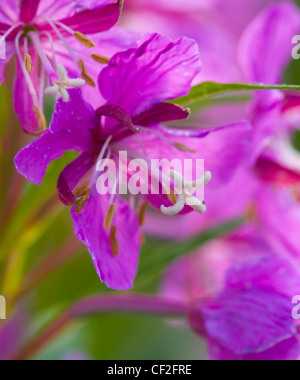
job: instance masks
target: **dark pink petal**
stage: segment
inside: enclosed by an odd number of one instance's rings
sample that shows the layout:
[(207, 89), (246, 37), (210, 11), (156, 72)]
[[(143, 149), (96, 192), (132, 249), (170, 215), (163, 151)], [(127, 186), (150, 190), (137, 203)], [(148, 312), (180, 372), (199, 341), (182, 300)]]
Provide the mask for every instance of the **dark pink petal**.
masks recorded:
[(296, 334), (297, 330), (291, 315), (291, 302), (290, 298), (275, 292), (253, 288), (249, 290), (227, 290), (220, 294), (218, 298), (212, 300), (201, 306), (201, 312), (204, 319), (207, 333), (220, 344), (237, 355), (242, 355), (260, 353), (267, 350), (284, 341), (293, 338)]
[(272, 4), (267, 8), (252, 22), (242, 38), (240, 43), (239, 54), (240, 61), (249, 80), (251, 81), (269, 83), (278, 83), (281, 79), (282, 71), (291, 59), (292, 39), (300, 30), (300, 14), (298, 8), (290, 2), (280, 2)]
[(3, 35), (10, 27), (10, 25), (4, 23), (0, 23), (0, 34)]
[(20, 20), (26, 23), (30, 22), (35, 16), (36, 16), (40, 1), (41, 0), (21, 0), (20, 3), (21, 8), (20, 9)]
[(109, 105), (109, 104), (101, 107), (96, 110), (96, 113), (98, 117), (104, 116), (112, 118), (119, 122), (122, 126), (127, 128), (133, 132), (136, 133), (141, 133), (140, 129), (139, 129), (135, 127), (131, 118), (123, 109), (118, 106), (114, 105)]
[(120, 246), (120, 252), (116, 257), (112, 252), (109, 236), (110, 232), (106, 231), (103, 226), (104, 221), (109, 205), (109, 197), (97, 194), (96, 186), (93, 186), (88, 202), (81, 213), (76, 214), (76, 207), (72, 209), (72, 215), (75, 233), (78, 239), (82, 241), (87, 247), (90, 253), (97, 272), (102, 282), (106, 283), (109, 288), (119, 290), (127, 290), (132, 288), (137, 271), (139, 254), (141, 242), (141, 238), (138, 219), (135, 213), (124, 200), (120, 200), (117, 205), (117, 208), (112, 226), (117, 226), (117, 239)]
[(73, 205), (77, 202), (78, 198), (73, 194), (73, 191), (76, 187), (80, 181), (89, 170), (94, 166), (96, 159), (95, 155), (88, 152), (85, 152), (74, 161), (69, 164), (62, 172), (59, 177), (57, 187), (58, 194), (61, 200), (64, 204), (69, 206)]
[[(34, 90), (35, 95), (30, 91), (27, 82), (26, 82), (23, 70), (18, 60), (17, 59), (16, 68), (15, 80), (14, 89), (14, 105), (16, 113), (20, 121), (25, 132), (31, 134), (35, 134), (39, 132), (39, 123), (35, 112), (33, 107), (37, 105), (39, 109), (38, 103), (40, 103), (40, 99), (38, 83), (38, 70), (34, 70), (30, 75)], [(31, 55), (34, 66), (36, 67), (37, 63), (37, 57), (35, 52), (31, 51)]]
[(64, 103), (61, 99), (57, 104), (55, 113), (53, 117), (50, 129), (43, 133), (38, 139), (34, 141), (17, 154), (15, 158), (15, 165), (17, 170), (30, 181), (38, 185), (40, 185), (50, 162), (61, 157), (65, 151), (72, 150), (72, 151), (83, 152), (89, 150), (93, 151), (94, 144), (92, 140), (91, 131), (95, 126), (95, 115), (94, 111), (83, 99), (80, 91), (75, 89), (70, 91), (70, 103)]
[(108, 67), (102, 71), (99, 77), (99, 83), (100, 91), (110, 104), (116, 104), (123, 108), (131, 117), (136, 116), (158, 104), (163, 102), (189, 93), (192, 81), (199, 72), (201, 67), (197, 44), (192, 40), (185, 38), (176, 41), (154, 34), (137, 49), (132, 49), (115, 55), (111, 60)]
[(86, 34), (90, 34), (102, 32), (108, 30), (114, 26), (118, 22), (120, 14), (120, 5), (118, 0), (116, 3), (105, 5), (107, 6), (99, 6), (92, 9), (85, 9), (81, 11), (70, 17), (60, 20), (64, 24), (70, 27), (76, 31)]
[(190, 109), (185, 109), (181, 107), (174, 104), (168, 103), (162, 103), (155, 106), (149, 110), (144, 112), (133, 119), (134, 124), (142, 126), (148, 126), (166, 122), (183, 120), (187, 119), (190, 115)]
[(208, 347), (210, 359), (216, 361), (294, 361), (298, 361), (300, 356), (300, 343), (298, 338), (294, 337), (282, 342), (267, 350), (260, 353), (255, 354), (241, 355), (237, 355), (225, 348), (220, 345), (215, 341), (211, 339), (209, 340)]
[(300, 174), (287, 168), (286, 168), (272, 160), (266, 157), (260, 157), (257, 162), (254, 168), (255, 173), (262, 181), (267, 182), (271, 184), (278, 185), (295, 185), (300, 184)]

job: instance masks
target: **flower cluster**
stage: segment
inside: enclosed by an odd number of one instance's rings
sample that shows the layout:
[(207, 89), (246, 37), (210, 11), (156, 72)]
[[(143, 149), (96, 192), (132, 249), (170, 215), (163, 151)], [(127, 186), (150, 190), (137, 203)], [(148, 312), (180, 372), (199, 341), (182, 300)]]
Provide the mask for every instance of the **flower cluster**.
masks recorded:
[[(179, 259), (166, 270), (160, 294), (166, 303), (174, 301), (187, 305), (188, 322), (195, 331), (207, 340), (210, 358), (218, 360), (295, 359), (300, 357), (299, 327), (292, 317), (291, 299), (300, 292), (300, 238), (298, 227), (300, 220), (300, 155), (291, 142), (299, 127), (300, 97), (294, 92), (283, 92), (275, 88), (281, 83), (284, 70), (291, 58), (291, 39), (300, 29), (300, 11), (290, 2), (253, 1), (240, 10), (240, 24), (230, 22), (231, 12), (241, 1), (229, 0), (225, 6), (217, 1), (184, 1), (176, 0), (168, 2), (136, 0), (125, 6), (123, 26), (115, 26), (120, 18), (123, 2), (114, 0), (47, 0), (8, 0), (0, 8), (0, 33), (6, 41), (7, 60), (0, 61), (0, 81), (4, 81), (8, 70), (14, 70), (14, 109), (25, 132), (34, 136), (33, 140), (16, 155), (14, 162), (17, 171), (35, 185), (41, 185), (51, 162), (61, 158), (66, 151), (77, 152), (77, 158), (63, 169), (57, 181), (57, 194), (62, 203), (71, 208), (71, 216), (76, 237), (87, 247), (100, 280), (113, 290), (130, 290), (134, 286), (144, 234), (181, 241), (235, 219), (242, 219), (239, 227), (226, 237), (217, 237), (215, 241), (196, 249), (195, 254)], [(258, 91), (244, 101), (243, 95), (233, 106), (220, 98), (209, 103), (199, 101), (192, 110), (179, 105), (193, 87), (205, 81), (262, 83), (275, 86), (274, 90)], [(132, 160), (177, 162), (183, 168), (186, 159), (195, 163), (201, 158), (205, 162), (204, 171), (184, 170), (184, 176), (175, 168), (146, 172), (141, 166), (139, 181), (150, 191), (141, 191), (138, 196), (118, 194), (118, 184), (132, 182), (135, 178), (132, 168)], [(49, 128), (44, 111), (45, 95), (54, 95), (57, 100)], [(113, 161), (117, 174), (112, 181), (110, 193), (102, 192), (112, 173), (108, 163)], [(196, 191), (205, 187), (205, 194), (197, 198)], [(159, 190), (155, 193), (149, 189), (155, 185)], [(101, 175), (106, 167), (106, 182)], [(153, 18), (157, 26), (153, 34)], [(126, 30), (129, 26), (138, 32)]]

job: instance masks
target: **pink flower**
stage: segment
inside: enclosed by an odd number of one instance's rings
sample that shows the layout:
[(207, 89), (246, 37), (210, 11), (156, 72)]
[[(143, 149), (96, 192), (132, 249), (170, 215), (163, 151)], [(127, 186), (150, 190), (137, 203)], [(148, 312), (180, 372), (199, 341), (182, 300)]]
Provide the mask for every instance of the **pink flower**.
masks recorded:
[[(80, 87), (86, 82), (93, 86), (95, 81), (91, 78), (96, 72), (88, 70), (90, 66), (98, 67), (95, 61), (106, 64), (106, 58), (100, 56), (101, 52), (97, 49), (90, 50), (96, 45), (90, 38), (98, 40), (98, 34), (107, 30), (116, 24), (119, 18), (119, 1), (104, 0), (96, 1), (86, 0), (82, 1), (50, 0), (9, 0), (1, 5), (0, 14), (0, 32), (2, 36), (1, 43), (5, 38), (7, 58), (0, 62), (0, 83), (4, 80), (3, 73), (8, 61), (14, 56), (16, 57), (16, 67), (14, 97), (15, 110), (26, 133), (38, 134), (46, 128), (46, 123), (43, 111), (44, 90), (49, 79), (51, 87), (47, 93), (56, 93), (67, 101), (67, 88)], [(67, 72), (63, 66), (67, 67)]]
[(275, 256), (264, 241), (251, 235), (242, 235), (211, 243), (202, 249), (195, 255), (180, 260), (171, 266), (165, 277), (162, 290), (163, 295), (169, 299), (183, 302), (188, 301), (191, 309), (190, 322), (195, 331), (207, 340), (210, 358), (214, 360), (298, 360), (300, 353), (300, 342), (296, 322), (292, 317), (292, 299), (299, 291), (300, 282), (299, 271), (288, 261)]
[[(188, 94), (193, 80), (201, 68), (197, 46), (194, 41), (184, 38), (174, 41), (154, 33), (139, 48), (116, 54), (99, 76), (99, 86), (106, 103), (101, 105), (96, 111), (84, 101), (78, 89), (69, 90), (70, 103), (59, 102), (50, 127), (40, 138), (23, 149), (15, 159), (16, 169), (29, 180), (40, 185), (49, 162), (61, 157), (66, 150), (74, 150), (80, 153), (79, 157), (64, 169), (58, 181), (58, 193), (64, 204), (73, 206), (72, 215), (76, 236), (88, 247), (99, 277), (111, 288), (123, 290), (131, 288), (136, 274), (141, 241), (141, 233), (136, 211), (124, 200), (117, 195), (112, 197), (99, 195), (96, 184), (98, 178), (97, 165), (103, 159), (112, 159), (118, 162), (120, 151), (126, 151), (129, 159), (142, 158), (147, 162), (153, 159), (182, 160), (186, 158), (194, 159), (196, 155), (186, 150), (197, 148), (198, 156), (205, 158), (208, 169), (212, 171), (216, 184), (228, 180), (232, 175), (239, 160), (245, 153), (245, 147), (250, 128), (248, 123), (242, 122), (209, 130), (186, 130), (163, 127), (162, 122), (187, 119), (189, 111), (165, 101)], [(175, 207), (166, 194), (151, 195), (149, 191), (145, 198), (154, 206), (169, 214), (188, 213), (193, 210), (185, 199), (178, 199)], [(201, 198), (198, 211), (202, 212), (206, 209)], [(148, 184), (161, 180), (151, 175)], [(220, 162), (219, 158), (221, 153), (228, 159)]]

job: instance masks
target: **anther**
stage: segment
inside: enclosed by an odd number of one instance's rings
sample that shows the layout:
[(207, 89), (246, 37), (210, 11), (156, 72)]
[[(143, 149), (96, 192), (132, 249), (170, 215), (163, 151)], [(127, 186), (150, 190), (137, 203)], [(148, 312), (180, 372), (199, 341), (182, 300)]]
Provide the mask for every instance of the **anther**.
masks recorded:
[(91, 189), (89, 188), (83, 196), (82, 198), (78, 203), (76, 209), (76, 214), (80, 214), (82, 212), (90, 197)]
[(108, 209), (106, 214), (103, 226), (104, 226), (105, 230), (109, 231), (111, 227), (113, 220), (116, 209), (116, 205), (114, 204), (112, 204)]
[(81, 70), (81, 75), (83, 79), (88, 85), (92, 87), (96, 87), (96, 84), (94, 80), (89, 76), (84, 63), (83, 60), (79, 60), (78, 64)]
[(142, 245), (146, 244), (147, 241), (145, 236), (143, 233), (141, 236), (141, 243)]
[(74, 197), (80, 198), (84, 197), (87, 192), (89, 188), (89, 181), (85, 181), (87, 182), (80, 183), (74, 190), (73, 193), (76, 196)]
[(38, 132), (39, 134), (44, 132), (47, 128), (47, 122), (44, 114), (37, 106), (33, 106), (33, 109), (35, 113), (36, 117), (38, 121)]
[(139, 209), (138, 217), (139, 219), (139, 223), (141, 227), (144, 226), (145, 222), (145, 215), (148, 205), (148, 201), (147, 203), (146, 201), (142, 203)]
[(189, 148), (183, 144), (177, 142), (173, 144), (175, 145), (174, 146), (178, 149), (184, 152), (196, 153), (196, 151), (190, 148)]
[(30, 74), (32, 72), (34, 68), (31, 57), (29, 54), (24, 54), (25, 61), (25, 65), (26, 69)]
[(120, 251), (120, 247), (119, 243), (117, 239), (117, 227), (115, 226), (113, 227), (112, 227), (109, 238), (110, 238), (110, 243), (113, 255), (116, 256), (118, 256)]
[(92, 54), (91, 57), (95, 62), (102, 64), (108, 64), (110, 60), (110, 58), (100, 55), (96, 54)]
[(75, 38), (81, 43), (85, 46), (89, 48), (94, 48), (96, 46), (88, 37), (83, 34), (79, 32), (75, 32), (74, 35)]

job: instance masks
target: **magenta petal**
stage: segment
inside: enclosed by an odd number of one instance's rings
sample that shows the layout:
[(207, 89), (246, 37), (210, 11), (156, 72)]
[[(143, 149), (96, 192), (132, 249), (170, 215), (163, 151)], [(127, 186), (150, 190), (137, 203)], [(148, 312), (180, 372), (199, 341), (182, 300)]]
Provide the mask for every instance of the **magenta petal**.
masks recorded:
[(297, 7), (290, 2), (278, 2), (271, 5), (267, 8), (252, 22), (242, 38), (240, 43), (239, 56), (240, 61), (245, 72), (250, 81), (255, 81), (269, 83), (279, 83), (282, 71), (291, 59), (292, 39), (300, 30), (300, 13)]
[(298, 361), (300, 356), (300, 344), (299, 340), (295, 337), (288, 339), (263, 352), (255, 354), (241, 355), (237, 355), (225, 348), (220, 345), (214, 340), (210, 340), (208, 344), (209, 355), (211, 360), (218, 361), (292, 361)]
[(65, 135), (53, 134), (49, 129), (36, 140), (21, 150), (16, 156), (14, 161), (17, 171), (25, 177), (29, 181), (37, 185), (41, 185), (48, 166), (52, 161), (62, 157), (64, 152), (75, 148), (73, 144)]
[(123, 126), (129, 129), (133, 132), (136, 133), (140, 133), (141, 131), (133, 125), (133, 122), (131, 118), (121, 107), (114, 105), (107, 104), (107, 105), (102, 106), (96, 110), (96, 113), (98, 117), (104, 116), (115, 119), (117, 121)]
[(21, 4), (20, 15), (20, 20), (21, 20), (26, 23), (29, 22), (35, 17), (39, 6), (40, 0), (23, 0), (19, 3)]
[(94, 7), (94, 9), (86, 9), (76, 13), (77, 14), (59, 21), (75, 30), (85, 34), (90, 34), (102, 32), (108, 30), (114, 26), (118, 22), (120, 13), (120, 5), (118, 0), (116, 3), (110, 4), (103, 7)]
[(93, 151), (93, 144), (91, 131), (95, 126), (95, 112), (83, 99), (80, 91), (75, 89), (70, 91), (70, 103), (64, 103), (61, 99), (57, 104), (55, 113), (53, 117), (50, 129), (45, 132), (36, 140), (19, 152), (15, 158), (15, 165), (17, 170), (30, 181), (38, 185), (40, 185), (50, 162), (61, 157), (65, 151), (71, 150), (73, 151), (82, 152), (90, 150)]
[(148, 110), (137, 116), (133, 119), (134, 125), (147, 126), (166, 122), (183, 120), (187, 119), (190, 115), (190, 109), (185, 109), (181, 107), (174, 104), (168, 103), (161, 103)]
[(137, 49), (133, 49), (117, 54), (111, 59), (108, 67), (102, 71), (99, 77), (99, 87), (103, 96), (107, 99), (110, 104), (117, 104), (133, 117), (138, 115), (143, 112), (162, 102), (185, 95), (190, 91), (191, 83), (200, 70), (201, 66), (197, 44), (192, 40), (183, 38), (174, 42), (167, 38), (156, 34), (154, 34), (144, 43)]
[(62, 202), (66, 205), (73, 205), (78, 201), (77, 197), (73, 193), (73, 191), (79, 182), (90, 169), (94, 166), (95, 162), (95, 156), (87, 152), (85, 152), (74, 161), (69, 164), (62, 172), (59, 177), (57, 187), (58, 194)]
[(5, 33), (10, 27), (10, 25), (6, 24), (0, 22), (0, 31), (1, 35)]
[(260, 157), (257, 162), (254, 169), (256, 175), (262, 180), (271, 184), (278, 185), (295, 185), (300, 184), (300, 173), (291, 170), (286, 168), (272, 160), (266, 157)]
[[(31, 134), (36, 134), (38, 131), (38, 120), (35, 112), (33, 108), (35, 106), (39, 103), (38, 86), (37, 69), (31, 74), (31, 78), (34, 88), (35, 94), (31, 93), (25, 80), (24, 73), (18, 61), (16, 67), (15, 81), (14, 88), (14, 105), (16, 113), (20, 121), (25, 132)], [(31, 55), (35, 66), (37, 62), (36, 59), (36, 54), (32, 52)]]
[(274, 292), (256, 289), (242, 291), (238, 290), (227, 290), (220, 294), (218, 298), (207, 302), (205, 306), (202, 305), (201, 310), (205, 322), (205, 326), (208, 334), (220, 344), (236, 354), (241, 355), (259, 353), (267, 350), (282, 342), (295, 336), (296, 334), (296, 327), (291, 315), (291, 302), (290, 298)]
[[(226, 287), (233, 289), (245, 289), (250, 286), (254, 286), (263, 289), (268, 289), (286, 296), (291, 299), (299, 292), (300, 286), (300, 280), (299, 269), (289, 261), (277, 256), (272, 255), (271, 249), (269, 253), (266, 249), (267, 256), (257, 259), (258, 260), (247, 261), (233, 267), (227, 272)], [(259, 251), (259, 246), (257, 245), (252, 247), (255, 251)]]
[(81, 213), (76, 214), (76, 208), (73, 208), (71, 213), (73, 220), (75, 233), (78, 239), (82, 241), (87, 247), (90, 253), (98, 275), (102, 282), (106, 283), (109, 288), (119, 290), (127, 290), (132, 288), (137, 271), (139, 254), (141, 242), (141, 236), (139, 230), (139, 223), (136, 215), (125, 201), (119, 200), (113, 223), (113, 226), (117, 226), (117, 237), (120, 247), (120, 251), (117, 256), (113, 255), (109, 237), (110, 232), (106, 231), (103, 226), (104, 221), (109, 205), (109, 198), (98, 194), (94, 185), (88, 202)]

